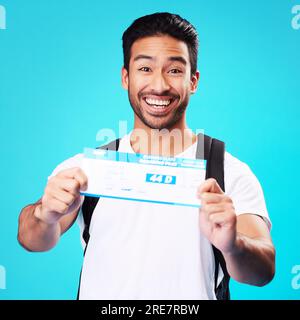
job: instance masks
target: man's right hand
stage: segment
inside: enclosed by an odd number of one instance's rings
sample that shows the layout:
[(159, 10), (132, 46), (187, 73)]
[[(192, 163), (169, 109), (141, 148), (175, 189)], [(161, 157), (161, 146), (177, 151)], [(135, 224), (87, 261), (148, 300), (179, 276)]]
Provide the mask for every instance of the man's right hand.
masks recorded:
[(87, 178), (83, 171), (78, 167), (63, 170), (53, 177), (50, 178), (45, 189), (44, 194), (41, 200), (41, 205), (36, 208), (34, 215), (39, 219), (48, 224), (55, 224), (64, 216), (74, 212), (78, 210), (81, 204), (80, 190), (86, 190), (87, 186)]

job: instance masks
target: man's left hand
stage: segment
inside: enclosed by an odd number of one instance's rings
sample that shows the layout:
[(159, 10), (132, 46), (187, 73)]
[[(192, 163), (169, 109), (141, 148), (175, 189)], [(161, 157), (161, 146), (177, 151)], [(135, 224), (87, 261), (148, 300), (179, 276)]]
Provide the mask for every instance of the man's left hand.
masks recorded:
[(218, 184), (216, 180), (211, 178), (204, 181), (204, 183), (198, 188), (197, 193), (198, 198), (201, 199), (201, 207), (199, 208), (200, 218), (200, 230), (215, 247), (225, 254), (233, 253), (236, 248), (237, 231), (236, 230), (237, 219), (234, 207), (231, 198), (226, 195)]

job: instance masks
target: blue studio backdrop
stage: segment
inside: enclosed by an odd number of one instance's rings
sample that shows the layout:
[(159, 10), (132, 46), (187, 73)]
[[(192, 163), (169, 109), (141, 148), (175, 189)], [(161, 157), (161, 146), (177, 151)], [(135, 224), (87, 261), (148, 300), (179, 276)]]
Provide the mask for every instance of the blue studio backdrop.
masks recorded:
[(135, 18), (149, 13), (165, 11), (179, 14), (193, 23), (199, 32), (200, 46), (198, 65), (201, 75), (198, 91), (191, 99), (187, 115), (190, 128), (204, 128), (205, 132), (226, 142), (228, 151), (249, 165), (261, 182), (272, 222), (272, 235), (277, 252), (276, 276), (270, 284), (261, 288), (231, 282), (232, 299), (300, 299), (300, 243), (299, 234), (300, 218), (298, 206), (299, 196), (298, 186), (300, 179), (298, 167), (300, 160), (299, 144), (300, 94), (299, 72), (300, 68), (300, 0), (242, 0), (180, 1), (154, 0), (150, 1), (46, 0), (0, 0), (0, 96), (1, 166), (0, 259), (0, 299), (75, 299), (83, 254), (80, 242), (78, 225), (74, 225), (63, 237), (54, 249), (45, 253), (28, 253), (17, 242), (18, 215), (22, 207), (37, 200), (42, 194), (49, 175), (57, 164), (88, 146), (97, 146), (96, 136), (99, 129), (110, 128), (119, 131), (119, 121), (126, 121), (130, 130), (133, 116), (126, 92), (121, 88), (120, 73), (122, 65), (121, 37), (123, 32)]

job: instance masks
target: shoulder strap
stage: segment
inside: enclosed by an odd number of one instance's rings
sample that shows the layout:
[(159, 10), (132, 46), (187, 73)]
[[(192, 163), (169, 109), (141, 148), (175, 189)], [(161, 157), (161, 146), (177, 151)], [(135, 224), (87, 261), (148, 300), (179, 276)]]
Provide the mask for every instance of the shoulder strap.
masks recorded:
[[(196, 154), (196, 158), (201, 159), (207, 160), (206, 175), (206, 179), (210, 178), (212, 177), (216, 179), (223, 191), (225, 191), (224, 174), (224, 162), (225, 144), (221, 141), (202, 134), (199, 134)], [(216, 296), (218, 300), (227, 300), (230, 298), (229, 289), (229, 283), (230, 277), (227, 270), (225, 261), (222, 252), (212, 245), (214, 254), (215, 262), (215, 273), (214, 277), (215, 281), (215, 290)], [(219, 266), (221, 266), (224, 275), (223, 279), (219, 285), (218, 284)]]
[[(95, 197), (85, 196), (84, 202), (83, 202), (81, 210), (83, 215), (84, 225), (83, 238), (87, 246), (88, 240), (89, 242), (90, 235), (89, 231), (91, 219), (93, 214), (93, 212), (99, 200), (99, 198)], [(103, 146), (98, 147), (98, 149), (117, 151), (119, 147), (120, 138), (119, 138)]]

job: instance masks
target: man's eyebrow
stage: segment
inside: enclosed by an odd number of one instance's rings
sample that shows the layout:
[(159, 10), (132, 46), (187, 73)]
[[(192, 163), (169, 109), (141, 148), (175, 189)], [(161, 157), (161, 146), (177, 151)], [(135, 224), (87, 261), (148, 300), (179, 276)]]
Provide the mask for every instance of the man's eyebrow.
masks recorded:
[(179, 62), (186, 66), (187, 65), (187, 61), (181, 56), (172, 56), (167, 59), (170, 61), (172, 61)]
[[(176, 62), (180, 62), (181, 63), (185, 66), (187, 65), (187, 61), (181, 56), (170, 56), (168, 59), (168, 61)], [(142, 59), (155, 60), (155, 58), (151, 56), (142, 54), (140, 54), (136, 56), (133, 61), (137, 61)]]
[(136, 61), (141, 59), (145, 59), (154, 60), (154, 58), (150, 56), (142, 54), (138, 55), (134, 58), (133, 62), (134, 61)]

